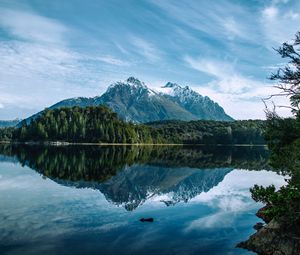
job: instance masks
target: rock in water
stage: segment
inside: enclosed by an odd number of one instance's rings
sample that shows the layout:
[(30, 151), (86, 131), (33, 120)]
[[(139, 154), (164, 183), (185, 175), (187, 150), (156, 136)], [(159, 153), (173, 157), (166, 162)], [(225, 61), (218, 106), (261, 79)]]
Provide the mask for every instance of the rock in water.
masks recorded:
[(143, 222), (152, 222), (155, 220), (152, 218), (141, 218), (140, 221)]

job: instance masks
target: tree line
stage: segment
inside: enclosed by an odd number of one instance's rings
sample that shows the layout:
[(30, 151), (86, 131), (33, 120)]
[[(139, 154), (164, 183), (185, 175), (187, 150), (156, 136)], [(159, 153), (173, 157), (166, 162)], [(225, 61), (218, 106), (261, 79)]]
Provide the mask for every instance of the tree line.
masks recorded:
[(82, 108), (77, 106), (73, 107), (65, 107), (57, 109), (46, 109), (43, 113), (28, 124), (24, 120), (21, 124), (21, 126), (13, 131), (11, 136), (12, 140), (25, 141), (56, 141), (79, 142), (104, 143), (153, 143), (154, 138), (156, 142), (160, 141), (155, 132), (151, 132), (149, 128), (143, 125), (137, 125), (120, 120), (115, 113), (105, 106), (94, 106)]
[(189, 144), (264, 144), (264, 140), (263, 136), (265, 125), (264, 121), (260, 120), (230, 121), (210, 121), (204, 120), (184, 122), (186, 121), (161, 121), (144, 124), (137, 124), (125, 122), (118, 118), (117, 114), (113, 112), (105, 106), (100, 105), (82, 108), (77, 106), (73, 107), (65, 107), (57, 109), (47, 109), (40, 115), (34, 119), (28, 124), (24, 121), (16, 128), (4, 128), (0, 129), (0, 140), (12, 141), (33, 141), (37, 142), (44, 141), (88, 142), (93, 143), (127, 143), (131, 144), (140, 143), (149, 143), (158, 144), (162, 143)]
[(208, 120), (188, 121), (190, 122), (171, 120), (169, 121), (164, 121), (147, 123), (147, 125), (157, 130), (159, 136), (170, 143), (195, 144), (264, 144), (265, 142), (264, 138), (265, 122), (266, 121), (260, 120), (225, 121), (212, 121)]

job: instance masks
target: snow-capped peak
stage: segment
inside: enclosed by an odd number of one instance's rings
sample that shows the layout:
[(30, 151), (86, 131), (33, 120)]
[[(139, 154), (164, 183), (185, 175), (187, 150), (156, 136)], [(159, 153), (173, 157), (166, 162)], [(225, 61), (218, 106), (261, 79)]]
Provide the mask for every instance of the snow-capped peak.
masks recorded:
[(145, 83), (143, 82), (142, 82), (136, 78), (134, 77), (129, 77), (126, 81), (127, 84), (135, 86), (139, 86), (146, 87)]
[(163, 86), (161, 87), (164, 88), (170, 88), (181, 87), (176, 83), (169, 82), (167, 83)]
[(130, 77), (124, 81), (119, 81), (114, 83), (109, 86), (107, 91), (109, 91), (114, 88), (117, 87), (123, 86), (130, 87), (132, 89), (140, 88), (147, 89), (148, 89), (144, 82), (142, 82), (136, 78), (134, 77)]
[(147, 93), (149, 97), (158, 96), (158, 94), (155, 90), (148, 88), (146, 84), (143, 82), (134, 77), (130, 77), (124, 81), (121, 81), (111, 84), (108, 88), (107, 92), (110, 92), (111, 90), (120, 89), (124, 89), (130, 92), (130, 94), (135, 95), (136, 95), (136, 100), (142, 95), (144, 95), (144, 93)]
[(174, 90), (174, 91), (178, 91), (189, 90), (191, 89), (187, 86), (183, 87), (176, 83), (169, 82), (167, 83), (163, 86), (160, 88), (170, 88)]
[(158, 91), (162, 94), (164, 94), (172, 97), (175, 98), (182, 103), (186, 103), (189, 101), (196, 101), (203, 100), (203, 97), (198, 93), (194, 91), (187, 86), (183, 87), (179, 85), (176, 83), (169, 82), (165, 84), (165, 85), (158, 89)]

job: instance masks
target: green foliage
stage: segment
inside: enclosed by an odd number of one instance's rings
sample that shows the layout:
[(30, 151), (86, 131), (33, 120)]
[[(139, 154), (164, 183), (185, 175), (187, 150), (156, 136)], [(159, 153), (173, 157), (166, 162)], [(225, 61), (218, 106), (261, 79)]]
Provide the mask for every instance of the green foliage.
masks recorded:
[(203, 120), (186, 122), (184, 121), (173, 121), (153, 122), (145, 125), (129, 123), (120, 120), (114, 112), (104, 106), (82, 108), (77, 106), (73, 107), (46, 110), (28, 125), (24, 121), (20, 127), (14, 130), (11, 128), (6, 136), (10, 139), (21, 141), (55, 141), (78, 142), (105, 143), (166, 143), (189, 144), (264, 144), (263, 134), (265, 124), (263, 120), (233, 121), (228, 122), (222, 121), (207, 121)]
[(299, 222), (300, 218), (299, 209), (300, 195), (299, 191), (296, 186), (291, 185), (287, 185), (283, 186), (276, 192), (274, 185), (266, 187), (256, 185), (250, 190), (252, 194), (252, 198), (257, 202), (262, 202), (268, 205), (268, 206), (264, 213), (267, 218), (274, 218), (281, 219), (283, 216), (290, 224), (294, 224), (295, 222)]
[(6, 127), (4, 128), (0, 128), (0, 141), (8, 141), (12, 140), (13, 132), (16, 129), (12, 127)]
[(144, 143), (161, 142), (159, 135), (155, 134), (155, 142), (152, 138), (152, 128), (141, 125), (137, 125), (124, 122), (117, 118), (116, 114), (104, 106), (99, 106), (97, 107), (88, 107), (84, 108), (76, 107), (54, 109), (45, 111), (28, 125), (24, 122), (21, 127), (15, 130), (12, 137), (16, 140), (25, 141), (57, 141), (80, 142), (109, 143)]
[(263, 137), (265, 125), (265, 122), (261, 120), (254, 120), (232, 121), (228, 122), (224, 121), (214, 121), (201, 120), (197, 121), (192, 121), (188, 122), (180, 121), (164, 121), (148, 123), (147, 125), (151, 127), (156, 128), (158, 133), (162, 138), (170, 143), (197, 144), (264, 144), (265, 142)]
[(284, 147), (293, 143), (296, 139), (300, 138), (300, 126), (299, 119), (291, 118), (287, 118), (283, 119), (276, 115), (273, 116), (267, 120), (266, 125), (265, 139), (270, 149), (275, 152), (279, 152)]
[(263, 213), (269, 218), (275, 218), (285, 222), (288, 227), (292, 226), (299, 231), (300, 221), (300, 113), (299, 109), (300, 97), (300, 56), (298, 52), (300, 49), (296, 49), (300, 44), (300, 33), (298, 32), (293, 44), (285, 43), (276, 51), (282, 56), (280, 57), (289, 59), (288, 65), (284, 68), (279, 68), (277, 73), (271, 75), (271, 80), (279, 81), (279, 84), (274, 87), (281, 89), (280, 95), (288, 96), (290, 99), (292, 112), (295, 114), (295, 118), (281, 118), (274, 112), (267, 111), (267, 118), (265, 138), (272, 152), (270, 158), (270, 164), (277, 172), (288, 176), (286, 184), (276, 191), (274, 186), (264, 187), (255, 185), (251, 190), (252, 196), (255, 201), (263, 202), (267, 205), (266, 209)]
[(274, 170), (281, 174), (288, 176), (286, 180), (287, 184), (279, 188), (279, 190), (275, 190), (275, 186), (264, 187), (255, 185), (251, 190), (252, 196), (255, 201), (261, 202), (267, 205), (266, 210), (263, 212), (266, 217), (271, 219), (273, 218), (283, 220), (288, 227), (294, 224), (300, 224), (300, 139), (299, 118), (290, 118), (282, 119), (275, 115), (274, 115), (267, 120), (265, 136), (266, 134), (266, 140), (271, 151), (270, 160), (270, 164)]
[(300, 107), (300, 53), (299, 55), (300, 47), (300, 32), (297, 32), (294, 39), (292, 43), (287, 42), (283, 43), (281, 47), (276, 50), (282, 58), (288, 60), (288, 64), (284, 67), (277, 70), (277, 72), (272, 74), (270, 78), (272, 80), (278, 81), (278, 84), (274, 87), (281, 89), (280, 93), (276, 95), (288, 96), (290, 100), (291, 105), (290, 107), (293, 113), (297, 116), (299, 116), (300, 110), (299, 105)]

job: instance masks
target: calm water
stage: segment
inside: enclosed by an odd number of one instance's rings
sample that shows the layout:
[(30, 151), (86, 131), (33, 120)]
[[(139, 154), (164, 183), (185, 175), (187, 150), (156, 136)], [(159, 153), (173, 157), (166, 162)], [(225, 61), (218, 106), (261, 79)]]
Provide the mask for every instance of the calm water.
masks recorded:
[[(103, 147), (81, 146), (55, 147), (15, 146), (1, 145), (0, 150), (0, 254), (7, 254), (184, 254), (254, 254), (234, 247), (236, 244), (255, 232), (252, 227), (259, 220), (254, 213), (262, 206), (252, 201), (248, 189), (256, 183), (263, 185), (274, 184), (278, 186), (284, 184), (284, 179), (268, 169), (267, 161), (268, 153), (263, 147), (248, 148), (244, 147), (219, 147), (215, 148), (195, 147)], [(154, 223), (138, 221), (143, 217), (154, 217)]]

